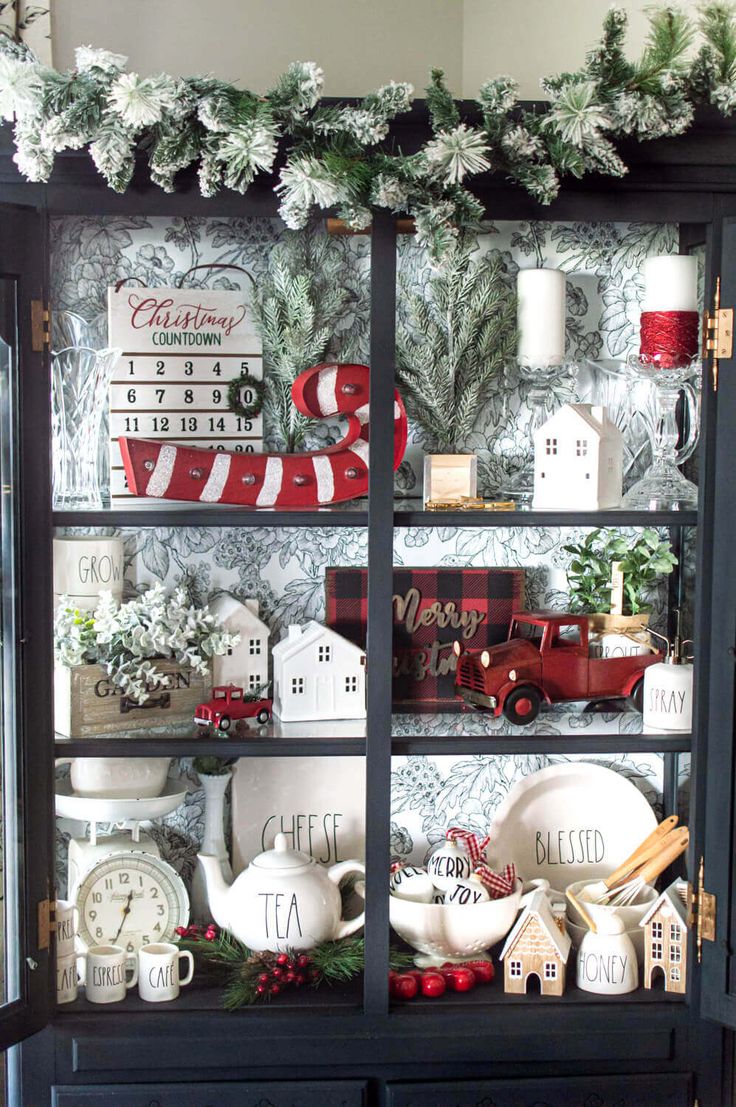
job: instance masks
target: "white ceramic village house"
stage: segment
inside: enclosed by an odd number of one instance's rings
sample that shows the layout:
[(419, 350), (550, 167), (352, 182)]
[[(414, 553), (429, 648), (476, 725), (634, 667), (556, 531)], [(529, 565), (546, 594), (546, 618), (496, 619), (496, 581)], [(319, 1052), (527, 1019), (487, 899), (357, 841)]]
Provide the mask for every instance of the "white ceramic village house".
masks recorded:
[(357, 719), (366, 717), (365, 694), (365, 652), (333, 630), (311, 620), (302, 627), (290, 625), (286, 636), (273, 648), (274, 714), (284, 722), (329, 719)]
[(652, 987), (659, 974), (663, 975), (665, 991), (684, 994), (686, 990), (688, 929), (687, 922), (687, 884), (681, 880), (676, 880), (658, 897), (640, 921), (640, 925), (644, 930), (645, 944), (643, 985), (648, 989)]
[(533, 506), (535, 510), (597, 510), (620, 507), (622, 495), (623, 439), (619, 428), (609, 419), (605, 407), (576, 403), (564, 405), (534, 432), (534, 495)]
[(227, 654), (213, 657), (213, 686), (232, 684), (243, 688), (248, 692), (256, 692), (268, 683), (268, 654), (269, 628), (258, 616), (258, 600), (246, 599), (243, 603), (226, 593), (209, 602), (209, 609), (228, 632), (240, 634), (240, 642), (229, 650)]
[(530, 977), (536, 975), (542, 995), (562, 995), (565, 989), (566, 967), (571, 947), (571, 939), (563, 928), (565, 922), (556, 920), (544, 891), (540, 889), (533, 896), (521, 913), (507, 938), (500, 956), (504, 963), (504, 992), (525, 995)]

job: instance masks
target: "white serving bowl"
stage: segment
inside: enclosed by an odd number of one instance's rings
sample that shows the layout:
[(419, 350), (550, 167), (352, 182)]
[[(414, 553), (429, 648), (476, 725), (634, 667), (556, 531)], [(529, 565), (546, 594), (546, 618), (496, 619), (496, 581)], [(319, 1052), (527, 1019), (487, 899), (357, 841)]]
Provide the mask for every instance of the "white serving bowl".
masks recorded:
[(164, 790), (171, 758), (82, 758), (71, 760), (71, 783), (74, 794), (85, 797), (105, 799), (126, 798), (146, 799), (160, 796)]
[[(604, 921), (613, 914), (619, 917), (623, 923), (626, 931), (632, 930), (639, 927), (640, 921), (659, 894), (652, 885), (645, 885), (636, 897), (634, 902), (625, 906), (614, 906), (592, 903), (584, 899), (580, 899), (584, 909), (595, 921), (600, 920)], [(600, 881), (584, 880), (569, 885), (567, 890), (577, 897), (584, 888)], [(567, 911), (568, 917), (579, 926), (585, 926), (584, 921), (573, 905), (568, 900)]]
[(461, 962), (483, 954), (509, 932), (516, 918), (522, 894), (522, 883), (517, 879), (513, 893), (507, 897), (471, 905), (437, 904), (421, 904), (390, 896), (390, 923), (397, 934), (417, 951), (414, 964), (421, 968), (435, 966), (448, 962)]
[[(644, 953), (644, 929), (638, 925), (633, 928), (625, 932), (632, 940), (640, 967), (643, 963)], [(574, 948), (578, 949), (582, 942), (583, 938), (588, 931), (588, 927), (578, 925), (568, 917), (567, 922), (567, 930)]]

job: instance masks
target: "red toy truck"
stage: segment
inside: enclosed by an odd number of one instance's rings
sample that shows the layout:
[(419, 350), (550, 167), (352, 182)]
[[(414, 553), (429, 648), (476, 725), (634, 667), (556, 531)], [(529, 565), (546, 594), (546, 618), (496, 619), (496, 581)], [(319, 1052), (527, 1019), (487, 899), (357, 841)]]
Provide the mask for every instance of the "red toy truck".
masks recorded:
[(265, 724), (271, 718), (272, 706), (272, 698), (254, 698), (247, 696), (242, 687), (230, 685), (214, 687), (211, 701), (196, 706), (194, 719), (199, 726), (211, 725), (223, 732), (228, 731), (233, 720), (256, 718), (259, 724)]
[(520, 726), (535, 721), (543, 702), (550, 703), (575, 700), (598, 700), (629, 697), (640, 711), (644, 670), (650, 665), (663, 660), (663, 654), (658, 652), (640, 656), (605, 658), (588, 657), (589, 624), (586, 616), (552, 611), (516, 612), (511, 622), (507, 641), (483, 650), (464, 650), (459, 640), (454, 643), (457, 665), (455, 686), (457, 695), (467, 703), (492, 710), (495, 717), (503, 713), (510, 722)]

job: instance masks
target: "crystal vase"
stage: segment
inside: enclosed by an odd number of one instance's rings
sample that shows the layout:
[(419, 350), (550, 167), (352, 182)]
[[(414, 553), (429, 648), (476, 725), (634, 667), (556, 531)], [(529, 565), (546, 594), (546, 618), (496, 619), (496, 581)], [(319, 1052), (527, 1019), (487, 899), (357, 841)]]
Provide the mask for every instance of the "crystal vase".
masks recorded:
[(97, 349), (80, 346), (67, 346), (52, 353), (52, 440), (53, 508), (93, 509), (102, 507), (101, 436), (103, 420), (107, 410), (109, 385), (113, 370), (122, 352), (119, 348)]
[[(224, 812), (225, 794), (231, 778), (230, 770), (221, 774), (198, 774), (204, 793), (204, 829), (201, 853), (214, 856), (218, 859), (223, 876), (228, 885), (234, 879), (224, 834)], [(193, 876), (191, 902), (191, 916), (196, 923), (209, 923), (212, 918), (202, 869), (199, 863)]]
[[(698, 358), (681, 368), (663, 369), (632, 355), (627, 362), (629, 377), (635, 381), (647, 380), (652, 386), (651, 416), (647, 419), (652, 449), (652, 463), (643, 476), (624, 497), (623, 506), (634, 510), (684, 510), (697, 508), (698, 496), (697, 485), (683, 476), (678, 468), (692, 456), (699, 440), (699, 386), (701, 365)], [(684, 397), (688, 415), (686, 430), (682, 437), (677, 419), (677, 407), (680, 396)]]

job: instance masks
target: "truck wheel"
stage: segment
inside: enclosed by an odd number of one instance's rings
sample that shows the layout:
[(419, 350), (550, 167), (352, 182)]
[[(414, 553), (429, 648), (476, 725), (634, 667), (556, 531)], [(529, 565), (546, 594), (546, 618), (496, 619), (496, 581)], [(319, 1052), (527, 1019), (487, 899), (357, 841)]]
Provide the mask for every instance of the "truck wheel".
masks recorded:
[(257, 720), (259, 724), (263, 725), (269, 721), (270, 717), (269, 711), (265, 709), (261, 709), (257, 715)]
[(643, 695), (644, 681), (641, 677), (634, 686), (630, 694), (630, 699), (633, 703), (637, 711), (642, 712), (643, 710)]
[(514, 725), (526, 725), (532, 723), (538, 716), (541, 706), (541, 698), (537, 690), (531, 686), (523, 686), (513, 690), (506, 699), (503, 709), (504, 716)]
[(227, 732), (230, 728), (231, 724), (231, 720), (229, 716), (224, 715), (221, 718), (218, 725), (218, 729), (223, 732)]

